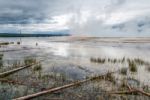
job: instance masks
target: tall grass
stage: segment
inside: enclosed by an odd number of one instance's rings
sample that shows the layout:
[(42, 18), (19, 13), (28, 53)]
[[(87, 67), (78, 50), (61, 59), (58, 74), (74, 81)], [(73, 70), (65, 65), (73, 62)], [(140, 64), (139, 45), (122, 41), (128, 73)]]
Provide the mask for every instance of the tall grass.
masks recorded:
[(126, 60), (124, 56), (122, 59), (113, 58), (115, 59), (107, 58), (109, 59), (103, 58), (99, 58), (101, 57), (95, 58), (91, 57), (90, 60), (92, 63), (98, 63), (103, 64), (107, 62), (112, 63), (124, 63)]
[(33, 67), (34, 72), (35, 71), (43, 70), (42, 69), (42, 65), (40, 64), (36, 65)]
[(148, 72), (150, 72), (150, 66), (147, 67)]
[(129, 59), (128, 63), (129, 69), (131, 72), (137, 72), (137, 66), (134, 61), (130, 61)]
[(0, 60), (2, 60), (4, 55), (2, 54), (0, 54)]
[(134, 61), (136, 63), (140, 65), (146, 64), (145, 63), (145, 61), (139, 58), (135, 58)]
[(2, 60), (4, 55), (2, 54), (0, 54), (0, 67), (4, 66), (3, 65), (3, 61)]
[(106, 60), (103, 58), (90, 58), (90, 61), (95, 63), (99, 63), (104, 64)]
[(38, 61), (34, 58), (30, 57), (26, 57), (24, 60), (25, 65), (29, 65), (37, 62)]
[(123, 67), (122, 69), (121, 67), (120, 73), (123, 75), (127, 75), (127, 71), (128, 69)]

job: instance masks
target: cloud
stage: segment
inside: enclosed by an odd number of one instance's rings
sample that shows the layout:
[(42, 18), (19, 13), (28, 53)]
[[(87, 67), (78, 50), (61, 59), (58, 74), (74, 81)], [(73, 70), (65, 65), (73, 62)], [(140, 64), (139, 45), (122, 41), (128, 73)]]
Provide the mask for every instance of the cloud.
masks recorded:
[(150, 2), (150, 0), (12, 0), (0, 0), (0, 32), (4, 31), (7, 32), (7, 30), (11, 31), (23, 30), (24, 32), (43, 31), (69, 30), (73, 34), (86, 34), (100, 36), (135, 36), (140, 34), (141, 35), (149, 35)]
[[(86, 34), (102, 36), (148, 36), (149, 34), (149, 28), (145, 26), (145, 27), (138, 28), (137, 26), (141, 20), (143, 20), (142, 24), (149, 21), (150, 14), (150, 1), (132, 0), (125, 0), (127, 1), (122, 0), (118, 0), (113, 3), (108, 4), (106, 4), (103, 11), (89, 11), (89, 13), (88, 17), (86, 16), (84, 20), (86, 19), (86, 22), (82, 23), (83, 24), (77, 23), (73, 23), (73, 25), (72, 29), (74, 29), (73, 32), (81, 34)], [(79, 20), (79, 22), (82, 22), (82, 17)], [(114, 28), (114, 26), (116, 27), (118, 28)], [(82, 16), (82, 14), (80, 15)], [(80, 16), (79, 14), (78, 16)], [(94, 12), (96, 13), (93, 13)], [(148, 27), (148, 24), (147, 25)]]

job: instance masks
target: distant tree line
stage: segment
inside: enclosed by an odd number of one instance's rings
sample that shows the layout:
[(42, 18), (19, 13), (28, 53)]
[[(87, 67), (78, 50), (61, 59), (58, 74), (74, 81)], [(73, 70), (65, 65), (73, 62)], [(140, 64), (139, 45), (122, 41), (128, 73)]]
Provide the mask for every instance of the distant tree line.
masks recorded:
[(62, 35), (62, 33), (48, 34), (23, 34), (9, 33), (0, 33), (0, 37), (45, 37), (58, 36), (70, 36), (70, 34), (65, 34), (63, 33)]

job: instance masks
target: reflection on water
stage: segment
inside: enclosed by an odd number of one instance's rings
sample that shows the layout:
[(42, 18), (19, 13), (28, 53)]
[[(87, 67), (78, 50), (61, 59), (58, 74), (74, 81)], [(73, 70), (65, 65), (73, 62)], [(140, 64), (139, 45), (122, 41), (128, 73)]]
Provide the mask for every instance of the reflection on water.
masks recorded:
[[(1, 38), (0, 41), (5, 41), (14, 42), (14, 44), (9, 45), (5, 47), (0, 47), (0, 71), (1, 73), (21, 66), (39, 62), (39, 64), (33, 66), (19, 71), (5, 77), (5, 81), (0, 81), (0, 99), (5, 99), (5, 100), (14, 98), (44, 90), (48, 88), (59, 86), (77, 80), (85, 79), (87, 77), (100, 74), (105, 73), (109, 71), (116, 71), (121, 70), (120, 73), (115, 75), (116, 79), (128, 78), (129, 82), (134, 83), (141, 83), (136, 87), (140, 87), (144, 84), (149, 86), (150, 82), (150, 72), (148, 71), (150, 64), (150, 54), (149, 50), (150, 44), (148, 43), (144, 44), (128, 43), (130, 44), (118, 43), (105, 43), (101, 42), (95, 43), (95, 41), (83, 41), (85, 42), (80, 41), (68, 42), (63, 41), (57, 42), (59, 41), (53, 41), (56, 39), (48, 38), (22, 38), (22, 43), (19, 45), (17, 45), (18, 38)], [(7, 52), (1, 52), (5, 50)], [(73, 92), (80, 91), (77, 90)]]

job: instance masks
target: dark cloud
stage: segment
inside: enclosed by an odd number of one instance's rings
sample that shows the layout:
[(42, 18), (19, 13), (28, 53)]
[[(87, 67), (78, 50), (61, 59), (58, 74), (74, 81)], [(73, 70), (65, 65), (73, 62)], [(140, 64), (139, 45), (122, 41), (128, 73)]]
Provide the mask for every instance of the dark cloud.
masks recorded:
[[(80, 14), (80, 11), (84, 9), (85, 10), (89, 10), (89, 9), (98, 11), (98, 8), (100, 11), (102, 7), (98, 7), (102, 5), (107, 8), (104, 9), (108, 9), (108, 8), (112, 10), (113, 7), (113, 10), (115, 6), (118, 6), (122, 4), (126, 0), (108, 0), (105, 2), (97, 0), (12, 0), (0, 0), (0, 10), (1, 8), (0, 17), (0, 24), (21, 24), (36, 23), (42, 23), (45, 19), (49, 19), (53, 16), (57, 15), (61, 15), (61, 14), (74, 12)], [(108, 1), (111, 1), (110, 4)]]
[(37, 23), (42, 22), (43, 19), (47, 17), (47, 14), (43, 11), (45, 11), (46, 7), (45, 8), (43, 3), (38, 0), (12, 0), (14, 1), (10, 0), (1, 0), (0, 3), (0, 10), (1, 8), (0, 17), (0, 24), (27, 24), (33, 22)]

